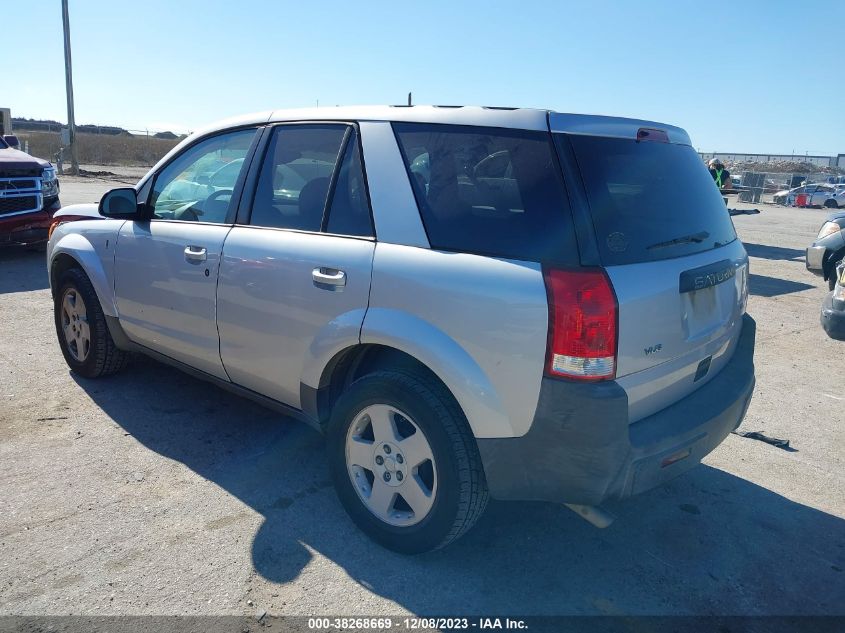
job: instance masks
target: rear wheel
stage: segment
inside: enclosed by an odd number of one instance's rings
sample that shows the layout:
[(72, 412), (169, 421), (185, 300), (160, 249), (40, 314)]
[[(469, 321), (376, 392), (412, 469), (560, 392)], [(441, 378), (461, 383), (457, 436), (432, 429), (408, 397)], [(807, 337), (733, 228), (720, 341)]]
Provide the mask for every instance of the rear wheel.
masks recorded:
[(428, 376), (394, 371), (380, 371), (358, 379), (340, 397), (334, 408), (328, 430), (328, 452), (338, 496), (354, 522), (371, 538), (389, 549), (404, 553), (419, 553), (443, 547), (463, 535), (482, 514), (489, 497), (477, 446), (462, 412), (450, 394), (439, 382)]
[(78, 374), (88, 378), (94, 378), (111, 374), (123, 369), (128, 361), (129, 355), (116, 347), (108, 329), (104, 314), (93, 286), (85, 273), (76, 267), (66, 271), (62, 276), (59, 283), (59, 289), (54, 298), (54, 315), (56, 330), (62, 352), (69, 367)]

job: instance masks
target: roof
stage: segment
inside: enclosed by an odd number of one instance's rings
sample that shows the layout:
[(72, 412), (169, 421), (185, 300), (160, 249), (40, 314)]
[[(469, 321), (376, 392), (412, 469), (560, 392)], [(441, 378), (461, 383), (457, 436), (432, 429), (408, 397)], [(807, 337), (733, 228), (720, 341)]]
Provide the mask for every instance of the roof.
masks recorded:
[(619, 136), (635, 138), (637, 130), (642, 127), (663, 129), (667, 131), (672, 142), (691, 144), (685, 131), (674, 126), (644, 120), (596, 115), (559, 113), (544, 109), (467, 106), (420, 105), (416, 106), (347, 106), (273, 110), (245, 115), (223, 120), (197, 131), (192, 138), (233, 127), (285, 121), (390, 121), (482, 126), (543, 131), (551, 130), (603, 136)]
[(521, 108), (510, 108), (471, 106), (339, 106), (314, 108), (282, 109), (239, 116), (214, 123), (197, 133), (202, 135), (218, 130), (236, 126), (270, 122), (298, 121), (402, 121), (484, 126), (534, 130), (548, 130), (548, 110)]

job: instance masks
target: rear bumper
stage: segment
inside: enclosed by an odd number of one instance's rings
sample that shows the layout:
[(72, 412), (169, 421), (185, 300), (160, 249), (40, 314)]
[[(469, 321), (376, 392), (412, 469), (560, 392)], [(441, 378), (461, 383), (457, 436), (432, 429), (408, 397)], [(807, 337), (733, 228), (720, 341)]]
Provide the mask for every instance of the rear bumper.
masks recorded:
[(581, 384), (544, 378), (533, 424), (526, 435), (518, 438), (479, 439), (478, 443), (491, 496), (498, 499), (529, 500), (596, 505), (608, 499), (628, 497), (659, 485), (694, 467), (740, 424), (748, 407), (755, 383), (753, 359), (757, 325), (747, 314), (743, 319), (743, 329), (734, 355), (720, 373), (704, 386), (669, 407), (633, 424), (628, 423), (626, 392), (615, 382)]
[(821, 323), (828, 336), (836, 340), (845, 340), (845, 301), (834, 299), (832, 291), (825, 298), (822, 305), (821, 316)]

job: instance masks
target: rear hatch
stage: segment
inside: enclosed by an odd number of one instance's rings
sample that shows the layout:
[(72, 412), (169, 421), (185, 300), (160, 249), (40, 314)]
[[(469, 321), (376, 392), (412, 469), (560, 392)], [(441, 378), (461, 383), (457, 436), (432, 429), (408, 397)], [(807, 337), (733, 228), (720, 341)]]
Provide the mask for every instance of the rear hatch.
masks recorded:
[(609, 275), (618, 301), (618, 354), (615, 375), (628, 394), (631, 423), (669, 405), (703, 385), (717, 373), (731, 357), (741, 329), (747, 294), (747, 254), (737, 237), (726, 206), (709, 173), (683, 130), (650, 122), (550, 114), (550, 125), (565, 169), (581, 178), (588, 225), (594, 233), (596, 256)]

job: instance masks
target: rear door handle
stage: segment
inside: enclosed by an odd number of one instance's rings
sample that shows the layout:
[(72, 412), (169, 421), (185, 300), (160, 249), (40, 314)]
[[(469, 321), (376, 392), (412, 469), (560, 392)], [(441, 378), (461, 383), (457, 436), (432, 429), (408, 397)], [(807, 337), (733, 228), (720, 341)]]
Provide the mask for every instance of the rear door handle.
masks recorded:
[(338, 290), (346, 285), (346, 273), (341, 270), (325, 267), (313, 268), (312, 275), (313, 283), (318, 287), (333, 290)]
[(184, 255), (186, 260), (192, 263), (197, 263), (206, 261), (207, 257), (207, 252), (206, 248), (200, 246), (190, 245), (184, 249)]

